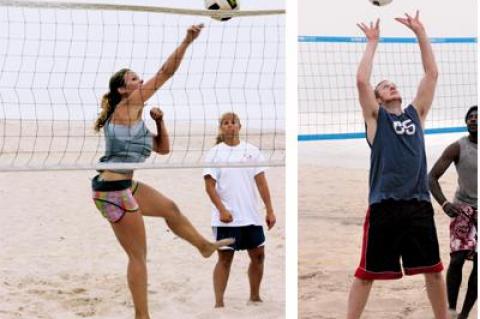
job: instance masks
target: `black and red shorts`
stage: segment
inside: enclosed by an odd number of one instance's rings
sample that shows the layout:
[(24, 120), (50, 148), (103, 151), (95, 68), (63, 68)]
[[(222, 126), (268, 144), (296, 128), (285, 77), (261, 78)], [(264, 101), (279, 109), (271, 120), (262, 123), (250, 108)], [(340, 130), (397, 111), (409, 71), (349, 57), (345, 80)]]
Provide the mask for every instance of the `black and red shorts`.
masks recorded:
[(379, 203), (371, 205), (367, 213), (364, 226), (361, 261), (355, 273), (355, 277), (368, 280), (379, 279), (396, 279), (402, 277), (402, 267), (405, 275), (412, 275), (422, 273), (439, 272), (443, 270), (443, 266), (440, 260), (439, 248), (433, 215), (434, 211), (430, 202), (413, 200), (404, 201), (386, 200)]

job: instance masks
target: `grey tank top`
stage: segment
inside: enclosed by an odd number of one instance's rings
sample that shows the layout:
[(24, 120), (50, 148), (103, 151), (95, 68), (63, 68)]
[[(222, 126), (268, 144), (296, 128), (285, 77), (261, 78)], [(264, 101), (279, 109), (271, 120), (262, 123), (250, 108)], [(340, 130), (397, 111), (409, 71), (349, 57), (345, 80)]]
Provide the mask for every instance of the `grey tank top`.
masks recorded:
[(381, 105), (379, 109), (376, 134), (371, 149), (370, 171), (369, 182), (370, 186), (369, 201), (370, 205), (389, 199), (398, 200), (407, 200), (416, 199), (420, 201), (430, 201), (428, 185), (424, 135), (416, 109), (411, 104), (399, 115), (388, 113)]
[[(100, 162), (107, 163), (134, 163), (143, 162), (150, 156), (153, 145), (153, 136), (146, 126), (143, 120), (141, 120), (130, 126), (117, 124), (112, 124), (109, 119), (104, 126), (104, 132), (106, 144), (105, 149), (105, 155), (100, 158)], [(133, 170), (111, 170), (120, 173), (129, 173)]]
[(461, 202), (466, 203), (476, 208), (478, 199), (477, 194), (477, 144), (471, 142), (466, 136), (457, 141), (460, 147), (460, 153), (458, 162), (456, 164), (456, 168), (458, 176), (458, 186), (455, 195), (455, 202)]

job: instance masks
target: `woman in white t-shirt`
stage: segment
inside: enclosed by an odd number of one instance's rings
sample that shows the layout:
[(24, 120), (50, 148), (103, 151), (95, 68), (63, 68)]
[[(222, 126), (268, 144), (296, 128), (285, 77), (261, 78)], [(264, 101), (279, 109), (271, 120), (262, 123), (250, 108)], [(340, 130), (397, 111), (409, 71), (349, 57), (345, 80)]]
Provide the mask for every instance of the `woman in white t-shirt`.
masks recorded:
[(215, 298), (215, 307), (224, 307), (223, 299), (235, 250), (247, 250), (251, 261), (249, 266), (248, 273), (250, 288), (250, 302), (262, 302), (259, 291), (263, 273), (265, 236), (263, 230), (263, 219), (258, 210), (257, 189), (265, 205), (266, 211), (266, 223), (269, 230), (275, 225), (276, 219), (272, 205), (264, 167), (258, 167), (258, 162), (263, 162), (264, 158), (258, 148), (239, 139), (239, 133), (241, 126), (239, 118), (235, 113), (230, 112), (222, 115), (219, 122), (219, 133), (217, 137), (217, 143), (207, 154), (205, 163), (228, 163), (251, 162), (253, 167), (239, 167), (205, 168), (204, 176), (206, 191), (212, 202), (212, 224), (214, 235), (217, 239), (228, 238), (235, 238), (235, 243), (218, 250), (218, 261), (215, 267), (213, 275)]

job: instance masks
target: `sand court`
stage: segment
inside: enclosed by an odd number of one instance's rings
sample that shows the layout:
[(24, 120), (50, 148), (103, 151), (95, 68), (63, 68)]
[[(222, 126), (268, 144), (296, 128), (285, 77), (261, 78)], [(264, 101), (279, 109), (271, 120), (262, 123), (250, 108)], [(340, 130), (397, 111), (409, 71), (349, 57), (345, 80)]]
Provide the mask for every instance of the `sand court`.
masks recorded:
[[(94, 171), (65, 171), (61, 172), (14, 172), (1, 174), (0, 198), (3, 206), (0, 227), (0, 241), (2, 245), (0, 264), (0, 318), (5, 319), (29, 318), (50, 319), (98, 318), (107, 319), (122, 319), (133, 318), (133, 309), (126, 279), (127, 258), (117, 241), (108, 223), (96, 209), (90, 197), (90, 179), (95, 175)], [(267, 232), (265, 272), (261, 290), (264, 303), (258, 306), (247, 305), (249, 293), (247, 271), (249, 259), (246, 253), (240, 253), (235, 256), (225, 297), (226, 309), (213, 309), (214, 301), (212, 273), (217, 256), (204, 260), (195, 249), (169, 231), (163, 219), (145, 218), (148, 251), (149, 295), (151, 314), (154, 318), (263, 318), (284, 318), (285, 292), (285, 280), (284, 167), (268, 169), (267, 176), (277, 217), (277, 224), (272, 231)], [(145, 170), (136, 172), (135, 178), (152, 186), (173, 199), (202, 234), (211, 238), (210, 217), (210, 203), (204, 189), (202, 169), (180, 169), (176, 170)]]
[[(307, 142), (299, 144), (299, 234), (299, 278), (299, 313), (301, 319), (310, 319), (345, 318), (347, 299), (354, 272), (360, 260), (362, 229), (367, 207), (368, 186), (369, 150), (366, 140), (343, 140), (339, 141)], [(417, 319), (434, 318), (426, 294), (423, 275), (405, 276), (400, 280), (375, 282), (362, 319)], [(435, 219), (440, 246), (441, 257), (446, 270), (449, 262), (449, 218), (433, 200), (435, 212)], [(440, 135), (426, 136), (427, 163), (429, 168), (440, 155), (444, 148), (464, 134), (444, 134)], [(456, 173), (453, 165), (440, 180), (443, 189), (448, 198), (452, 199), (456, 186)], [(459, 311), (464, 299), (468, 279), (472, 266), (472, 262), (467, 262), (464, 268), (462, 285), (457, 306)], [(477, 306), (471, 312), (470, 318), (476, 318)]]

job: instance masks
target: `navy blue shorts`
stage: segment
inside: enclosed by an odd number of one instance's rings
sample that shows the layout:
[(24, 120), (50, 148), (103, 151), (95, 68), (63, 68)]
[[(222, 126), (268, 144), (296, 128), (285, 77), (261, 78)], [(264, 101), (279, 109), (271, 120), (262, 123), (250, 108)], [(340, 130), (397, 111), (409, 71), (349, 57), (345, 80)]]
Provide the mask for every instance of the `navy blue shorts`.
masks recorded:
[(371, 205), (365, 218), (361, 262), (354, 275), (359, 279), (394, 279), (402, 277), (402, 269), (407, 276), (421, 273), (438, 272), (443, 271), (443, 266), (440, 260), (439, 248), (433, 215), (434, 211), (430, 202), (413, 200), (403, 201), (385, 200), (380, 203)]
[(213, 227), (213, 231), (215, 239), (219, 240), (227, 238), (235, 238), (235, 243), (231, 245), (224, 247), (220, 248), (220, 250), (248, 250), (256, 248), (264, 245), (265, 241), (265, 237), (264, 232), (262, 226), (252, 225), (247, 226), (229, 227), (220, 226)]

